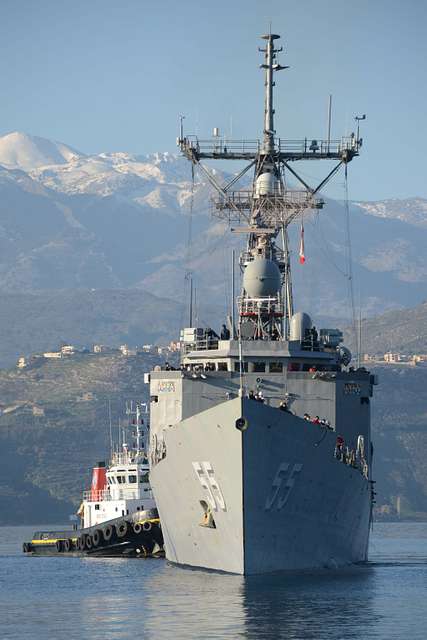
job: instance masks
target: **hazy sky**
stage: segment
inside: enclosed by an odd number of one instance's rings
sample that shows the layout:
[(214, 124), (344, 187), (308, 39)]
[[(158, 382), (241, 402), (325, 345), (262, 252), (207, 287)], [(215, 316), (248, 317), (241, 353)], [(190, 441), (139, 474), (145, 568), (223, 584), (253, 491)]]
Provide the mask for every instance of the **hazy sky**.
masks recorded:
[[(185, 113), (187, 132), (207, 136), (215, 125), (236, 137), (256, 138), (261, 134), (263, 78), (259, 69), (258, 36), (267, 30), (271, 19), (273, 32), (280, 33), (287, 52), (279, 61), (292, 67), (276, 75), (276, 131), (282, 138), (320, 138), (326, 135), (327, 94), (333, 94), (333, 134), (338, 136), (353, 129), (353, 115), (366, 113), (368, 118), (363, 127), (364, 146), (362, 156), (350, 166), (350, 194), (353, 199), (377, 199), (389, 197), (427, 196), (425, 153), (427, 142), (426, 112), (427, 0), (218, 0), (211, 2), (200, 0), (112, 0), (0, 0), (0, 135), (16, 130), (59, 140), (87, 153), (118, 150), (141, 153), (175, 149), (178, 113)], [(336, 180), (328, 195), (342, 196), (342, 178)], [(305, 177), (316, 174), (314, 166), (303, 167)]]

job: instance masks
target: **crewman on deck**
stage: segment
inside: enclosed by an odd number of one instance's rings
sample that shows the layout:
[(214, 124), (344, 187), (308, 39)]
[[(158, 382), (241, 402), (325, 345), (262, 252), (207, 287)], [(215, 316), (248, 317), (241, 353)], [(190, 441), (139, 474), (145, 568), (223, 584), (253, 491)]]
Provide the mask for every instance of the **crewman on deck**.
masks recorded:
[(344, 451), (344, 439), (342, 435), (338, 435), (336, 439), (335, 456), (339, 459), (343, 459)]

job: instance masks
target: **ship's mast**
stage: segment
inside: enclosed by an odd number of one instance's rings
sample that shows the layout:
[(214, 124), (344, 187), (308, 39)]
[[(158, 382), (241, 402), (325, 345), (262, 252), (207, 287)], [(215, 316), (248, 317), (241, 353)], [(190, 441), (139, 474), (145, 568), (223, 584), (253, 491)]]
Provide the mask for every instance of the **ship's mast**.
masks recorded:
[[(248, 235), (246, 250), (241, 254), (240, 263), (243, 274), (243, 291), (238, 299), (239, 315), (239, 326), (246, 339), (287, 339), (289, 324), (293, 311), (293, 301), (288, 233), (288, 225), (306, 210), (323, 208), (324, 201), (316, 196), (343, 164), (347, 165), (359, 152), (361, 141), (358, 134), (332, 141), (328, 133), (328, 140), (284, 140), (275, 138), (273, 92), (275, 72), (288, 68), (279, 64), (278, 55), (284, 48), (275, 48), (275, 41), (281, 36), (271, 33), (260, 37), (266, 41), (265, 48), (259, 49), (264, 55), (264, 61), (261, 66), (265, 71), (264, 124), (262, 141), (226, 140), (219, 137), (216, 130), (213, 140), (205, 140), (183, 135), (183, 119), (181, 115), (178, 144), (186, 157), (203, 172), (219, 196), (213, 202), (213, 214), (220, 218), (241, 225), (231, 230)], [(290, 164), (300, 160), (326, 160), (338, 161), (318, 186), (311, 187)], [(225, 185), (221, 185), (214, 174), (202, 163), (203, 159), (214, 160), (222, 159), (250, 161), (245, 167)], [(254, 171), (252, 189), (233, 190), (234, 186), (252, 167)], [(301, 190), (287, 189), (284, 172), (291, 174), (302, 186)], [(282, 247), (275, 242), (280, 231)]]
[(273, 78), (273, 72), (286, 68), (279, 65), (276, 61), (277, 57), (277, 53), (283, 50), (283, 48), (275, 49), (273, 41), (281, 37), (272, 33), (261, 37), (267, 41), (266, 49), (258, 49), (265, 54), (265, 63), (260, 67), (265, 69), (265, 96), (264, 119), (264, 134), (263, 153), (268, 154), (274, 152), (274, 135), (275, 133), (274, 126), (273, 89), (274, 85)]
[[(131, 401), (126, 403), (126, 412), (135, 427), (135, 450), (134, 452), (137, 460), (145, 456), (146, 443), (145, 442), (144, 422), (143, 415), (146, 415), (148, 411), (146, 403), (136, 402)], [(148, 429), (147, 425), (145, 425), (145, 429)]]

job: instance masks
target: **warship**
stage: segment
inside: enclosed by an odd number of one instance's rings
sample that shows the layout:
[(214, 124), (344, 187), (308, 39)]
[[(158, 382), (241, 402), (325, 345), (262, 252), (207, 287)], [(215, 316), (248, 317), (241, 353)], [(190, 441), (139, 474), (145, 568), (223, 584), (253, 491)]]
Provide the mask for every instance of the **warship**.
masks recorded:
[[(357, 119), (357, 133), (332, 141), (330, 134), (330, 115), (326, 140), (278, 140), (274, 128), (273, 90), (275, 73), (288, 67), (278, 64), (277, 34), (264, 35), (263, 68), (265, 72), (264, 130), (262, 140), (235, 141), (222, 138), (216, 128), (210, 140), (184, 135), (182, 116), (177, 144), (190, 163), (205, 175), (218, 194), (212, 203), (215, 215), (233, 225), (232, 231), (248, 235), (245, 248), (240, 255), (241, 293), (235, 300), (233, 279), (233, 307), (220, 332), (193, 324), (191, 311), (189, 326), (181, 331), (181, 365), (175, 369), (167, 365), (149, 373), (151, 427), (149, 453), (150, 479), (162, 526), (167, 559), (173, 563), (245, 575), (288, 570), (331, 568), (366, 561), (373, 502), (372, 449), (370, 430), (370, 403), (376, 378), (363, 367), (351, 367), (351, 353), (342, 343), (342, 333), (337, 329), (315, 329), (309, 314), (294, 310), (288, 228), (306, 212), (322, 208), (325, 203), (317, 194), (338, 171), (358, 156), (362, 143)], [(333, 168), (317, 186), (310, 187), (295, 168), (295, 162), (333, 160)], [(246, 160), (245, 167), (226, 184), (220, 184), (216, 174), (202, 160)], [(236, 183), (251, 169), (254, 175), (251, 188), (235, 189)], [(300, 262), (304, 262), (303, 226), (301, 221)], [(302, 184), (300, 191), (289, 187), (289, 178)]]

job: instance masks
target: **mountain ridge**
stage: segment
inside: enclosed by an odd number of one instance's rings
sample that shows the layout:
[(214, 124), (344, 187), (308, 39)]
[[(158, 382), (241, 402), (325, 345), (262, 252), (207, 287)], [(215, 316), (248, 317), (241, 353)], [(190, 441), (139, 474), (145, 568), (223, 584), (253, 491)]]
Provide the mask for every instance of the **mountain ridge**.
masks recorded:
[[(225, 311), (229, 308), (231, 248), (238, 254), (244, 240), (242, 235), (230, 234), (225, 223), (211, 218), (211, 190), (205, 178), (196, 174), (193, 185), (190, 165), (184, 158), (167, 153), (145, 156), (118, 152), (87, 155), (71, 149), (72, 156), (68, 161), (64, 156), (58, 164), (37, 166), (27, 170), (3, 166), (0, 144), (0, 292), (75, 289), (144, 289), (156, 296), (170, 298), (182, 304), (185, 300), (185, 276), (191, 271), (200, 300), (204, 297)], [(359, 289), (366, 314), (375, 315), (389, 309), (413, 306), (424, 300), (427, 283), (427, 201), (415, 198), (410, 201), (386, 201), (382, 203), (352, 203), (350, 211), (353, 286), (357, 297)], [(321, 212), (307, 213), (304, 218), (306, 262), (302, 268), (298, 263), (299, 227), (293, 224), (289, 233), (296, 309), (323, 316), (349, 317), (349, 247), (346, 240), (345, 206), (326, 197), (326, 206)], [(217, 172), (220, 181), (227, 176)]]

